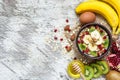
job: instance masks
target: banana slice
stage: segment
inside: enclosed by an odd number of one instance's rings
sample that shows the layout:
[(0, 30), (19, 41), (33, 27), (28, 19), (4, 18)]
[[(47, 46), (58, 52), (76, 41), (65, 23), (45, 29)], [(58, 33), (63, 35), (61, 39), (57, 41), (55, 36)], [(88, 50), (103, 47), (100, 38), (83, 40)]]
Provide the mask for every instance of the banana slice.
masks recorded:
[(89, 44), (88, 46), (89, 50), (93, 51), (97, 51), (98, 49), (97, 50), (97, 45), (93, 44)]
[(92, 32), (91, 33), (91, 37), (97, 39), (101, 38), (100, 37), (100, 33), (96, 30)]
[(101, 36), (95, 44), (98, 45), (102, 44), (103, 42), (103, 40)]
[(83, 39), (83, 41), (87, 44), (91, 43), (92, 39), (90, 35), (85, 35)]

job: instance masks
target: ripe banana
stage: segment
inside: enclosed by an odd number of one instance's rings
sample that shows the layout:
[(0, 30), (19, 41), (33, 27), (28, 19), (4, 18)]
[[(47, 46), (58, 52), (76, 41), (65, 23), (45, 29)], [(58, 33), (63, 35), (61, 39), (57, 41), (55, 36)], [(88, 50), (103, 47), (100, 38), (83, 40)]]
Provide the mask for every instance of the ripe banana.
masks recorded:
[(116, 13), (112, 7), (105, 3), (100, 1), (88, 1), (86, 2), (80, 3), (76, 8), (75, 10), (77, 14), (79, 14), (86, 11), (90, 11), (100, 14), (104, 17), (105, 17), (105, 18), (108, 22), (112, 28), (113, 32), (114, 35), (116, 30), (116, 29), (118, 25), (118, 20), (119, 22), (118, 17)]
[(97, 45), (95, 44), (89, 44), (88, 46), (89, 50), (93, 51), (97, 51)]
[(87, 44), (91, 43), (92, 41), (92, 39), (90, 35), (85, 35), (83, 39), (83, 41)]
[(101, 36), (95, 44), (98, 45), (102, 44), (104, 42)]
[(91, 37), (97, 39), (101, 38), (100, 37), (100, 33), (96, 30), (92, 32), (91, 33)]
[[(98, 1), (103, 1), (111, 5), (117, 12), (119, 19), (119, 24), (118, 28), (116, 32), (116, 34), (119, 34), (120, 32), (120, 0), (100, 0)], [(110, 14), (112, 15), (114, 14)], [(113, 16), (113, 17), (114, 17), (115, 16)], [(112, 27), (113, 27), (113, 26), (112, 25)], [(115, 26), (115, 28), (116, 28), (116, 27)]]

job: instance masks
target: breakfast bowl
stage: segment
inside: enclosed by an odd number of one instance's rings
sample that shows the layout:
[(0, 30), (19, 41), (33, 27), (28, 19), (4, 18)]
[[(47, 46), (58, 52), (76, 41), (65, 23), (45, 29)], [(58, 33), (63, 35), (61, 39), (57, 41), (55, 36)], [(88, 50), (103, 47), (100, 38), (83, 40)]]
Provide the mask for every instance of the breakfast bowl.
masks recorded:
[(90, 23), (83, 25), (82, 28), (81, 27), (77, 35), (76, 40), (76, 45), (78, 49), (78, 50), (83, 57), (84, 55), (86, 59), (96, 60), (96, 59), (98, 60), (105, 57), (108, 53), (110, 49), (112, 40), (111, 34), (109, 30), (104, 26), (100, 24), (96, 23)]

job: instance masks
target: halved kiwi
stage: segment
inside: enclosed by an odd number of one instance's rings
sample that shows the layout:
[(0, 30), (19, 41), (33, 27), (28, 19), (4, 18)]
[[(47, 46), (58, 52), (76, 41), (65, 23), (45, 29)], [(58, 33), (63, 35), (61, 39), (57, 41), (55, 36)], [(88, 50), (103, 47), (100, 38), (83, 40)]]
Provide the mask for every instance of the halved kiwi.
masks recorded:
[(107, 62), (105, 61), (99, 61), (95, 62), (100, 66), (101, 66), (102, 72), (102, 74), (107, 74), (109, 71), (109, 67)]
[(102, 71), (101, 67), (97, 64), (94, 64), (94, 63), (90, 65), (92, 67), (94, 71), (94, 76), (92, 77), (96, 78), (100, 77), (102, 73)]
[(94, 75), (94, 71), (92, 67), (87, 65), (85, 65), (85, 75), (84, 73), (85, 77), (85, 80), (91, 80), (92, 79)]

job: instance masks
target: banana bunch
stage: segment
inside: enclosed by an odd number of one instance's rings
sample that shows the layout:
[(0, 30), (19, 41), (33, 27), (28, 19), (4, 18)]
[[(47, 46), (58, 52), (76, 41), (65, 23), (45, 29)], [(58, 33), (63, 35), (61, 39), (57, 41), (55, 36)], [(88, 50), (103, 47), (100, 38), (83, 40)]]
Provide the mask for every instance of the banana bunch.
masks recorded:
[[(88, 0), (88, 1), (80, 3), (76, 8), (75, 10), (77, 14), (84, 13), (82, 12), (89, 11), (94, 12), (99, 14), (103, 16), (107, 21), (111, 27), (112, 29), (113, 34), (119, 34), (120, 32), (120, 0)], [(116, 12), (117, 10), (117, 14)]]

